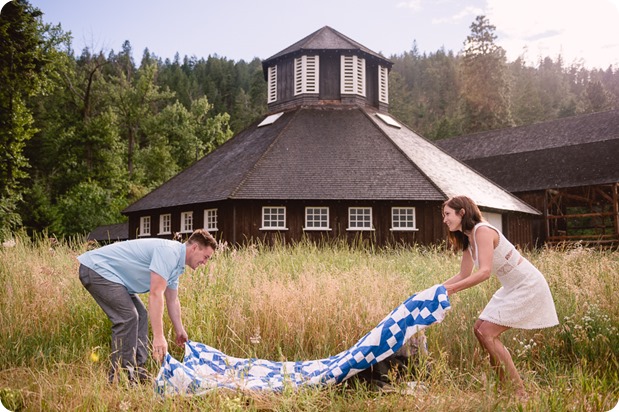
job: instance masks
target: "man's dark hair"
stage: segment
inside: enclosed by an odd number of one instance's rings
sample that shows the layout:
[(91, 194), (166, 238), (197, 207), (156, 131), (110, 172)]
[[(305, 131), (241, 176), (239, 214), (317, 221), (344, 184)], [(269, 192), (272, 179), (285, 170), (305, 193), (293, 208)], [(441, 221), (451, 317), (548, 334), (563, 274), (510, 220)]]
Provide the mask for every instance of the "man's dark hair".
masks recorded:
[(204, 229), (196, 229), (187, 240), (187, 244), (198, 244), (203, 247), (211, 246), (214, 250), (217, 249), (217, 242), (213, 236)]

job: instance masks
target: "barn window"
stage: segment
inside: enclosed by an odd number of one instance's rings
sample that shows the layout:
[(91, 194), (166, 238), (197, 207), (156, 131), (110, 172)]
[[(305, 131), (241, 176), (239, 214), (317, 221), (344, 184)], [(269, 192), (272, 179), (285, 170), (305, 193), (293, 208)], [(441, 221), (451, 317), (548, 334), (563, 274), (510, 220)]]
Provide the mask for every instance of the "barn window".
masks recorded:
[(161, 216), (160, 214), (159, 225), (159, 234), (170, 234), (171, 232), (171, 215), (169, 214), (162, 214)]
[(355, 55), (349, 56), (341, 55), (341, 94), (355, 94), (365, 96), (365, 59), (359, 57)]
[(309, 56), (304, 55), (294, 59), (295, 67), (294, 77), (295, 87), (295, 95), (307, 93), (319, 93), (319, 55)]
[(193, 214), (192, 210), (187, 212), (182, 212), (181, 215), (181, 221), (180, 232), (183, 233), (192, 232), (193, 230)]
[(379, 101), (383, 103), (388, 104), (388, 68), (378, 65), (378, 75), (379, 97)]
[(349, 207), (349, 219), (348, 230), (373, 230), (372, 221), (372, 207)]
[(330, 230), (329, 225), (329, 207), (305, 207), (305, 226), (304, 230), (308, 231), (315, 230)]
[(276, 229), (280, 230), (285, 228), (287, 231), (286, 224), (286, 207), (262, 207), (262, 225), (261, 230)]
[(416, 226), (416, 211), (414, 207), (392, 207), (392, 226), (391, 231), (411, 231), (418, 230)]
[(149, 236), (151, 233), (151, 217), (149, 216), (140, 217), (140, 219), (139, 236)]
[(204, 228), (208, 231), (212, 232), (214, 231), (218, 231), (218, 209), (205, 209), (204, 212)]
[(277, 66), (276, 65), (268, 67), (268, 92), (267, 103), (274, 103), (277, 99)]

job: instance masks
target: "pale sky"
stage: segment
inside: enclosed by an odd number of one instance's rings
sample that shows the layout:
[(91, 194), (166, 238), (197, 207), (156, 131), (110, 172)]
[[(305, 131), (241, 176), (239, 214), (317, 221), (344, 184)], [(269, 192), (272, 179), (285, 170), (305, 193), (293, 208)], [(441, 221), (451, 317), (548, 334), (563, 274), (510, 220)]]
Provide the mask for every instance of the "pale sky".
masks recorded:
[(442, 48), (460, 53), (475, 16), (484, 14), (496, 28), (497, 44), (505, 48), (509, 62), (522, 55), (533, 65), (541, 56), (555, 59), (561, 54), (565, 64), (580, 63), (589, 68), (619, 68), (619, 0), (311, 0), (307, 1), (279, 0), (181, 0), (165, 2), (161, 0), (29, 0), (43, 12), (44, 22), (62, 25), (64, 30), (72, 32), (74, 49), (79, 53), (85, 45), (96, 51), (119, 51), (125, 40), (130, 40), (138, 65), (145, 47), (160, 58), (173, 58), (177, 51), (181, 58), (185, 56), (207, 57), (214, 54), (233, 60), (266, 59), (311, 33), (327, 25), (376, 52), (381, 52), (387, 57), (409, 51), (415, 41), (420, 52), (432, 53)]

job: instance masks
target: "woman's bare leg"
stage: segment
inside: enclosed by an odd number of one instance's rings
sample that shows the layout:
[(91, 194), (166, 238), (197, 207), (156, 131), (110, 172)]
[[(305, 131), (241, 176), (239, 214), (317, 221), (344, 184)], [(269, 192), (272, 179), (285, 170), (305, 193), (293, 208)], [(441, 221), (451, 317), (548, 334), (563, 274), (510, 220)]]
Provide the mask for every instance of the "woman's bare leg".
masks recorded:
[(474, 327), (475, 335), (482, 346), (490, 354), (490, 361), (494, 368), (498, 371), (500, 380), (504, 381), (505, 377), (503, 373), (503, 366), (508, 378), (514, 386), (517, 394), (521, 396), (525, 394), (524, 385), (518, 372), (508, 351), (502, 343), (499, 338), (501, 334), (510, 328), (492, 323), (487, 321), (477, 320)]

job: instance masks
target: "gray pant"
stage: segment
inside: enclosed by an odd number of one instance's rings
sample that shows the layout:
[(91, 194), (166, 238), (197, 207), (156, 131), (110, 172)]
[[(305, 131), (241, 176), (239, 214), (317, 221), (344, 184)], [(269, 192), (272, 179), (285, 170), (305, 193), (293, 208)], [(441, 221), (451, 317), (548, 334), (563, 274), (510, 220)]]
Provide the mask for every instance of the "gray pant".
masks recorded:
[(104, 278), (86, 266), (80, 264), (79, 271), (79, 277), (82, 284), (106, 314), (112, 323), (112, 336), (111, 357), (112, 365), (109, 377), (112, 382), (117, 375), (119, 366), (130, 371), (130, 378), (137, 367), (142, 367), (146, 362), (148, 355), (148, 314), (143, 304), (137, 295), (129, 293), (124, 285), (112, 282)]

